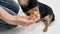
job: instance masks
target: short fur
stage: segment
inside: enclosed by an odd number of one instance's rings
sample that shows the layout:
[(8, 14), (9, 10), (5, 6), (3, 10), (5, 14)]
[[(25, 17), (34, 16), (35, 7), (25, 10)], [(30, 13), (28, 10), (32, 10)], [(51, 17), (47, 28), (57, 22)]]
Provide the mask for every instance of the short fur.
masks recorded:
[[(24, 13), (29, 16), (33, 16), (30, 18), (33, 19), (38, 15), (40, 16), (40, 20), (42, 20), (42, 18), (45, 22), (45, 29), (44, 27), (43, 32), (47, 32), (49, 26), (51, 22), (53, 22), (55, 20), (55, 16), (51, 8), (48, 6), (44, 4), (39, 2), (36, 0), (28, 0), (28, 4), (27, 2), (26, 5), (24, 5), (19, 2), (22, 2), (18, 0), (19, 3)], [(34, 15), (35, 15), (35, 16), (34, 17)]]

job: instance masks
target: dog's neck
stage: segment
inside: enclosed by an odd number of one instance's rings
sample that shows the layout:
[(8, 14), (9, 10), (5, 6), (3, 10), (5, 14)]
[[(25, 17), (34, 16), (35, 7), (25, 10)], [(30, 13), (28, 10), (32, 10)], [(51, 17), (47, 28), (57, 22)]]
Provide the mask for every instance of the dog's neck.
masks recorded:
[(18, 0), (19, 4), (24, 6), (27, 5), (28, 5), (29, 1), (30, 0)]

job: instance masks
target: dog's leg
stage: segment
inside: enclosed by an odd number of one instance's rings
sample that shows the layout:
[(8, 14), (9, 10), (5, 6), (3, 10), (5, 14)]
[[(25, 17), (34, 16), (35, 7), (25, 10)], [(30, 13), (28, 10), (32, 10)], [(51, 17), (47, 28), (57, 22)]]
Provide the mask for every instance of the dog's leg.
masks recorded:
[(30, 15), (30, 19), (34, 19), (38, 17), (39, 17), (40, 20), (40, 15), (38, 7), (36, 7), (28, 11)]
[(44, 17), (45, 23), (45, 29), (44, 27), (43, 32), (47, 32), (49, 26), (51, 22), (51, 16), (47, 15), (48, 16)]

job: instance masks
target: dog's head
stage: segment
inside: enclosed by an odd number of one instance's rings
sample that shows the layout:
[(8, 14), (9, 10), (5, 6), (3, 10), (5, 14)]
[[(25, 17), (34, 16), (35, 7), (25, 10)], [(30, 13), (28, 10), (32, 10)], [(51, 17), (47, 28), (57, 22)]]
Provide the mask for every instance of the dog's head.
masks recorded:
[(28, 2), (33, 2), (38, 0), (18, 0), (19, 4), (22, 5), (28, 5), (30, 3)]
[(19, 4), (22, 5), (28, 5), (29, 1), (30, 0), (18, 0)]

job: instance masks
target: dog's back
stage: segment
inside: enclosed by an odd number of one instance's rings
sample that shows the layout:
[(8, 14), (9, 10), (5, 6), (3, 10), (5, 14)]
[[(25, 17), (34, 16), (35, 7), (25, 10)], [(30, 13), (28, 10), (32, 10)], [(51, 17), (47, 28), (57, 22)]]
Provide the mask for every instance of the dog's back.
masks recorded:
[(41, 18), (43, 18), (48, 15), (52, 16), (52, 21), (51, 21), (52, 23), (55, 19), (55, 16), (53, 12), (52, 8), (47, 5), (43, 4), (44, 3), (37, 2), (39, 6), (39, 10), (41, 15)]

